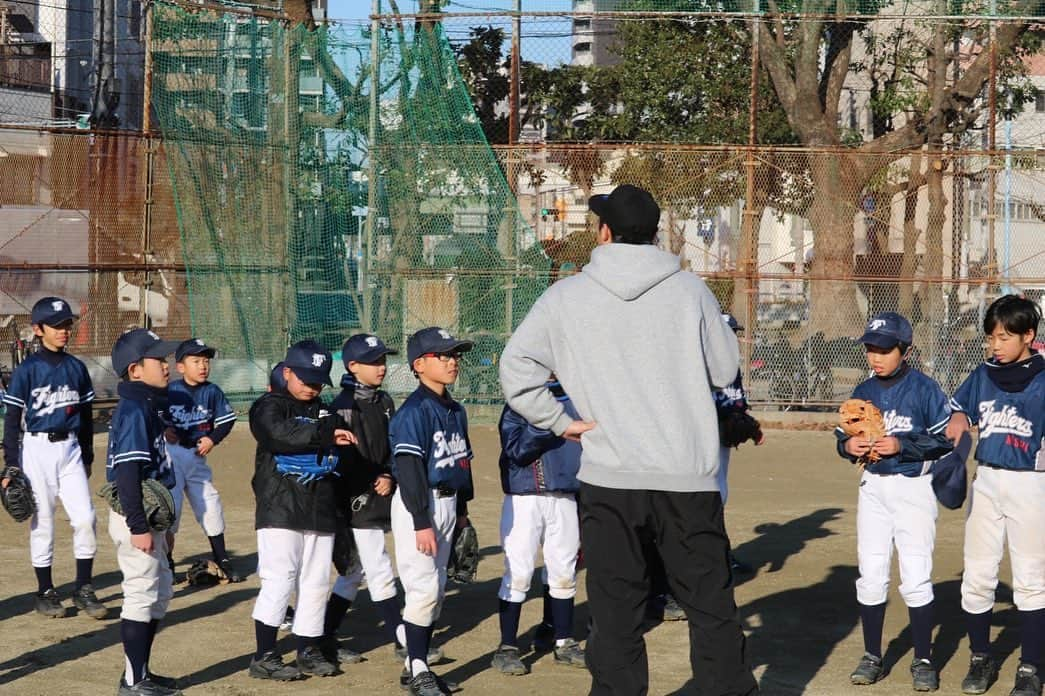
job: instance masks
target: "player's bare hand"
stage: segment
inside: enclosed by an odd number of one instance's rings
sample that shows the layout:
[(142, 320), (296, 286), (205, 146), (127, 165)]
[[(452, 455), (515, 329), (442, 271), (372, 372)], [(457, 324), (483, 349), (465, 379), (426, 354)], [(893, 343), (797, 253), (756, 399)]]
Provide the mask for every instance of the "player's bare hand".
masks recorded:
[(196, 451), (199, 456), (206, 456), (214, 448), (215, 444), (211, 438), (204, 436), (197, 441)]
[(10, 478), (3, 478), (0, 482), (0, 488), (2, 488), (6, 489), (8, 486), (10, 482)]
[(577, 442), (581, 442), (581, 437), (584, 433), (589, 431), (596, 427), (596, 422), (592, 421), (586, 421), (574, 420), (565, 430), (562, 435), (565, 439)]
[(766, 438), (764, 433), (760, 432), (759, 434), (759, 438), (753, 443), (757, 446), (761, 445), (765, 442)]
[(334, 444), (341, 446), (346, 446), (356, 444), (358, 442), (355, 436), (351, 431), (344, 429), (336, 429), (334, 432)]
[(427, 556), (435, 557), (437, 550), (437, 543), (435, 533), (432, 528), (415, 531), (416, 547), (418, 551)]
[(387, 496), (392, 494), (395, 486), (394, 481), (390, 476), (384, 475), (380, 475), (375, 481), (373, 486), (376, 493), (382, 496)]
[(960, 412), (952, 413), (945, 431), (945, 436), (954, 443), (957, 444), (962, 434), (969, 431), (969, 421), (966, 415)]
[(849, 454), (855, 457), (861, 457), (865, 455), (870, 451), (871, 447), (869, 440), (865, 437), (857, 436), (853, 436), (846, 441), (845, 446), (845, 451)]
[(897, 437), (890, 436), (876, 440), (872, 448), (873, 451), (882, 456), (891, 456), (899, 453), (901, 449), (901, 445)]
[(164, 430), (164, 436), (167, 443), (174, 444), (178, 443), (178, 437), (176, 432), (174, 428), (169, 427)]
[(130, 539), (131, 545), (147, 554), (151, 554), (154, 548), (152, 533), (147, 532), (142, 534), (131, 534)]

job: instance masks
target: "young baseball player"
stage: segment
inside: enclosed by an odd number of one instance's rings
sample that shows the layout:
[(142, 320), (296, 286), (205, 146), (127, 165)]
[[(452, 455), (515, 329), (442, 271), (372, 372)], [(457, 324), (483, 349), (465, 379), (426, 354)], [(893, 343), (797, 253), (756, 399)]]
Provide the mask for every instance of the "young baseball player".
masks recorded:
[(107, 608), (99, 602), (92, 585), (93, 561), (96, 550), (96, 517), (88, 484), (94, 457), (92, 404), (94, 393), (91, 380), (84, 364), (65, 351), (76, 318), (66, 300), (48, 296), (35, 303), (31, 311), (32, 329), (41, 342), (41, 349), (30, 356), (14, 370), (9, 387), (2, 399), (6, 408), (3, 443), (5, 460), (8, 465), (21, 467), (33, 490), (37, 509), (30, 522), (30, 557), (38, 584), (35, 606), (38, 613), (48, 617), (63, 617), (65, 610), (53, 584), (52, 571), (56, 498), (60, 499), (72, 525), (76, 578), (73, 600), (75, 607), (98, 620), (107, 616)]
[[(355, 440), (341, 417), (330, 412), (319, 397), (325, 385), (330, 385), (331, 355), (320, 344), (306, 339), (289, 347), (284, 363), (285, 390), (266, 393), (251, 406), (249, 420), (257, 445), (252, 487), (255, 495), (258, 564), (261, 587), (253, 612), (257, 649), (248, 669), (251, 677), (284, 681), (300, 679), (305, 675), (330, 676), (338, 673), (338, 666), (325, 658), (317, 645), (323, 633), (324, 610), (330, 586), (329, 571), (333, 549), (335, 526), (337, 445), (352, 445)], [(297, 640), (296, 666), (284, 663), (276, 651), (277, 633), (295, 589), (298, 595), (292, 630)]]
[[(492, 667), (506, 675), (521, 675), (528, 671), (520, 656), (517, 637), (522, 605), (530, 586), (538, 550), (542, 550), (545, 566), (545, 616), (552, 619), (539, 627), (534, 642), (537, 649), (552, 649), (556, 663), (585, 668), (584, 652), (572, 636), (577, 557), (580, 547), (577, 495), (581, 450), (580, 444), (555, 435), (550, 431), (534, 427), (509, 407), (504, 406), (499, 425), (502, 453), (499, 460), (502, 488), (505, 494), (501, 519), (501, 538), (505, 559), (505, 570), (499, 592), (499, 616), (501, 643), (491, 662)], [(579, 415), (559, 383), (553, 379), (546, 384), (571, 418), (578, 419)]]
[[(947, 398), (936, 382), (907, 364), (905, 358), (913, 342), (913, 328), (904, 317), (890, 311), (872, 317), (859, 341), (864, 344), (872, 376), (857, 386), (852, 397), (870, 401), (882, 412), (887, 436), (872, 442), (861, 436), (847, 437), (840, 428), (836, 432), (839, 454), (853, 461), (866, 461), (858, 492), (857, 529), (859, 577), (856, 586), (866, 653), (850, 676), (852, 685), (871, 685), (883, 676), (881, 643), (893, 545), (898, 552), (901, 581), (899, 589), (909, 611), (914, 657), (910, 670), (915, 691), (936, 691), (940, 681), (931, 660), (933, 589), (931, 577), (936, 521), (938, 510), (930, 473), (931, 461), (949, 452), (952, 446), (943, 434), (950, 416)], [(873, 451), (880, 457), (876, 461), (865, 458)]]
[(173, 570), (173, 545), (182, 513), (184, 501), (187, 497), (197, 521), (205, 531), (211, 547), (213, 558), (234, 584), (244, 579), (236, 572), (226, 550), (224, 532), (225, 526), (220, 496), (212, 480), (212, 472), (206, 457), (231, 431), (237, 416), (219, 386), (208, 381), (211, 361), (216, 351), (196, 337), (182, 342), (175, 352), (176, 368), (183, 378), (171, 382), (168, 390), (169, 398), (167, 417), (171, 426), (168, 431), (168, 451), (174, 466), (177, 483), (172, 491), (178, 519), (170, 534), (169, 562)]
[(166, 357), (176, 349), (177, 342), (161, 340), (154, 332), (144, 329), (134, 329), (120, 336), (112, 349), (112, 367), (123, 381), (118, 385), (119, 402), (113, 414), (109, 435), (106, 477), (116, 490), (123, 514), (110, 510), (109, 533), (114, 543), (122, 578), (123, 604), (120, 630), (125, 658), (125, 670), (118, 689), (118, 696), (168, 696), (180, 693), (175, 680), (152, 673), (149, 665), (154, 638), (173, 594), (173, 577), (166, 560), (167, 533), (151, 529), (143, 505), (142, 480), (155, 479), (168, 488), (175, 486), (175, 477), (165, 443), (165, 425), (159, 413), (165, 410), (169, 371)]
[(402, 679), (414, 696), (438, 696), (449, 693), (451, 686), (431, 672), (427, 663), (433, 624), (440, 611), (445, 589), (447, 564), (455, 525), (467, 525), (467, 503), (473, 492), (471, 469), (472, 450), (469, 442), (465, 409), (449, 395), (447, 387), (456, 382), (462, 353), (472, 349), (472, 342), (458, 339), (442, 328), (429, 327), (409, 336), (407, 347), (407, 358), (420, 383), (390, 421), (390, 441), (394, 458), (394, 475), (399, 485), (392, 499), (391, 517), (397, 565), (405, 593), (403, 619), (405, 639), (408, 654)]
[(338, 482), (342, 489), (342, 500), (349, 507), (351, 532), (360, 561), (346, 573), (337, 577), (326, 609), (323, 649), (329, 660), (337, 658), (342, 662), (355, 662), (361, 659), (356, 653), (338, 646), (336, 632), (357, 594), (364, 574), (373, 605), (382, 621), (390, 642), (396, 643), (396, 632), (401, 620), (393, 567), (385, 543), (385, 533), (391, 529), (390, 511), (395, 482), (391, 472), (391, 452), (388, 439), (388, 424), (395, 409), (391, 397), (381, 389), (387, 369), (385, 356), (397, 354), (376, 336), (359, 333), (350, 337), (343, 346), (342, 357), (347, 371), (341, 382), (342, 392), (331, 402), (331, 408), (345, 420), (358, 440), (356, 446), (342, 451), (342, 474)]
[(1031, 349), (1042, 315), (1034, 302), (1011, 294), (992, 302), (985, 315), (983, 325), (991, 357), (972, 372), (951, 399), (952, 415), (946, 435), (955, 440), (974, 422), (978, 424), (979, 436), (975, 456), (978, 464), (969, 500), (964, 546), (964, 568), (961, 591), (971, 650), (970, 666), (961, 687), (964, 694), (983, 694), (998, 675), (999, 664), (990, 653), (990, 631), (999, 567), (1007, 541), (1012, 569), (1013, 599), (1021, 618), (1021, 655), (1011, 696), (1040, 696), (1042, 687), (1039, 674), (1045, 637), (1045, 511), (1045, 461), (1041, 452), (1045, 427), (1045, 357)]

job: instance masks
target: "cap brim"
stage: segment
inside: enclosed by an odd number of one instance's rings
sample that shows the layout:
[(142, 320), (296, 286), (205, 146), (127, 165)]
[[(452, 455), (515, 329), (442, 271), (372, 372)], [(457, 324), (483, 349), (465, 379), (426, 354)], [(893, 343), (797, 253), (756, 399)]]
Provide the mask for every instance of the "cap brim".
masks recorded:
[(45, 320), (34, 322), (33, 323), (54, 327), (58, 326), (66, 322), (74, 322), (79, 319), (78, 315), (72, 313), (68, 313), (54, 317), (49, 317)]
[(588, 209), (600, 217), (604, 217), (609, 196), (605, 194), (598, 194), (590, 197), (588, 201)]
[(163, 358), (174, 353), (180, 344), (178, 341), (167, 341), (161, 340), (151, 346), (143, 352), (142, 358)]
[(442, 352), (452, 352), (456, 351), (461, 352), (467, 352), (473, 350), (474, 344), (472, 341), (454, 341), (451, 345)]
[(865, 332), (856, 342), (861, 344), (874, 346), (885, 349), (889, 349), (895, 347), (900, 343), (899, 339), (894, 336), (873, 332)]
[(332, 382), (328, 372), (320, 369), (297, 367), (286, 365), (300, 380), (306, 384), (323, 384), (332, 386)]
[(216, 354), (216, 349), (209, 347), (204, 347), (196, 350), (187, 350), (176, 356), (178, 360), (191, 356), (202, 356), (213, 359)]

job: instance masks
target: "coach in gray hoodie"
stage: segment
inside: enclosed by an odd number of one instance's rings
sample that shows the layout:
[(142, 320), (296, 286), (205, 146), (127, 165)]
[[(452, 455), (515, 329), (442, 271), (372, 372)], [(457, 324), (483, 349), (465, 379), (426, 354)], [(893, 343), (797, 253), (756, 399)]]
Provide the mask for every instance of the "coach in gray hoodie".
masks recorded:
[[(693, 678), (701, 694), (738, 696), (759, 693), (746, 661), (744, 637), (737, 619), (728, 558), (729, 550), (717, 480), (719, 435), (711, 388), (727, 386), (737, 375), (739, 358), (735, 335), (723, 320), (718, 303), (700, 278), (681, 269), (679, 258), (654, 246), (660, 212), (651, 195), (643, 189), (621, 184), (608, 196), (593, 196), (588, 205), (599, 217), (598, 245), (581, 273), (557, 282), (542, 294), (508, 342), (500, 363), (500, 377), (507, 404), (534, 425), (582, 442), (581, 533), (587, 569), (587, 592), (593, 624), (586, 649), (592, 678), (591, 695), (639, 696), (648, 693), (648, 665), (642, 627), (649, 582), (646, 558), (652, 545), (662, 555), (672, 592), (689, 617)], [(585, 421), (572, 420), (544, 384), (553, 371)]]

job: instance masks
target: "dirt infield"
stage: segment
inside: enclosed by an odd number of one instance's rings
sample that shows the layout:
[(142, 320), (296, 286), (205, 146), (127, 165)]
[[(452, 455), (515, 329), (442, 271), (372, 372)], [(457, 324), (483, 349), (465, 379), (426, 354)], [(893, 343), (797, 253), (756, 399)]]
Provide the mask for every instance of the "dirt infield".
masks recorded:
[[(751, 660), (764, 694), (908, 694), (911, 690), (908, 668), (912, 655), (904, 605), (893, 587), (885, 629), (886, 662), (892, 673), (875, 687), (849, 687), (848, 674), (863, 652), (854, 591), (856, 472), (835, 455), (832, 435), (822, 432), (772, 431), (763, 447), (746, 446), (734, 455), (727, 520), (737, 555), (757, 568), (754, 575), (738, 578), (737, 601), (748, 634)], [(250, 679), (245, 672), (255, 642), (250, 614), (259, 583), (253, 572), (245, 583), (210, 589), (179, 587), (155, 645), (152, 666), (157, 672), (182, 678), (189, 694), (273, 694), (398, 693), (399, 664), (384, 644), (365, 591), (341, 628), (349, 646), (367, 654), (368, 662), (346, 667), (345, 675), (284, 685)], [(96, 589), (111, 609), (108, 621), (73, 615), (56, 621), (33, 614), (35, 582), (28, 560), (27, 529), (1, 514), (0, 589), (0, 694), (75, 696), (114, 693), (122, 667), (119, 631), (120, 577), (104, 520), (107, 512), (101, 511)], [(504, 677), (487, 669), (498, 639), (496, 591), (502, 567), (497, 535), (501, 496), (496, 470), (496, 434), (490, 426), (473, 428), (477, 498), (471, 509), (485, 554), (476, 584), (451, 588), (435, 637), (449, 659), (435, 671), (461, 683), (465, 694), (587, 694), (588, 679), (585, 671), (560, 667), (547, 656), (525, 656), (533, 671), (524, 677)], [(937, 622), (934, 659), (942, 668), (942, 692), (957, 693), (967, 664), (967, 644), (958, 602), (963, 513), (940, 510), (936, 556)], [(249, 486), (254, 445), (242, 423), (210, 459), (225, 503), (229, 547), (245, 570), (254, 566), (253, 499)], [(651, 695), (686, 694), (689, 671), (686, 625), (679, 622), (654, 625), (646, 635), (651, 663)], [(1017, 622), (1007, 583), (1000, 591), (995, 623), (998, 650), (1005, 660), (1002, 678), (990, 693), (1008, 693), (1018, 657)], [(72, 591), (71, 533), (68, 525), (59, 525), (54, 578), (65, 597)], [(202, 530), (191, 520), (183, 524), (178, 545), (180, 569), (208, 548)], [(523, 644), (528, 645), (541, 610), (539, 600), (523, 606)], [(578, 598), (578, 626), (584, 626), (587, 616), (583, 583)], [(102, 485), (102, 464), (97, 465), (91, 489)], [(105, 437), (96, 439), (99, 461), (103, 462)], [(279, 646), (289, 653), (293, 645), (284, 637)], [(1010, 577), (1007, 563), (1003, 565), (1003, 582)]]

